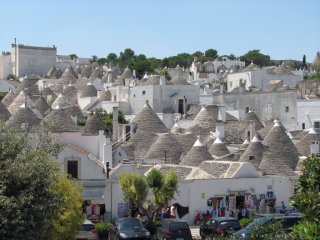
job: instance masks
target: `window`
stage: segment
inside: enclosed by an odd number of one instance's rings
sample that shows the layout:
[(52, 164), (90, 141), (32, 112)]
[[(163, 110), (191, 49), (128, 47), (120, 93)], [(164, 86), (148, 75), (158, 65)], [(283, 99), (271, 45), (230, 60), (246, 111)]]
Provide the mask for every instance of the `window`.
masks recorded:
[(314, 122), (314, 128), (320, 128), (320, 122)]
[(67, 162), (67, 174), (71, 175), (73, 178), (78, 179), (78, 161), (74, 160), (71, 160)]
[(247, 114), (250, 110), (250, 107), (245, 107), (245, 111)]
[(302, 123), (302, 128), (304, 131), (305, 127), (305, 123)]
[(254, 160), (255, 158), (255, 156), (249, 156), (249, 160)]
[(230, 81), (229, 86), (232, 87), (232, 81)]
[(286, 106), (285, 108), (285, 112), (289, 112), (289, 106)]
[(142, 95), (145, 95), (146, 93), (146, 91), (144, 89), (142, 92)]

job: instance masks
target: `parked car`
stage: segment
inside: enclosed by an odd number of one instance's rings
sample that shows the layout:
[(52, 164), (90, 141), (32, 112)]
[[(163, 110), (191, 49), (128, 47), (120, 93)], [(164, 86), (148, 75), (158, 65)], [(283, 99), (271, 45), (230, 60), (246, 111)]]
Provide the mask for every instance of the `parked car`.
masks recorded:
[(240, 238), (241, 239), (246, 239), (251, 233), (254, 227), (258, 225), (262, 225), (267, 223), (273, 220), (277, 221), (281, 221), (283, 223), (283, 227), (286, 232), (290, 232), (292, 227), (298, 223), (299, 221), (303, 219), (303, 215), (299, 214), (301, 215), (292, 215), (288, 216), (284, 215), (283, 216), (279, 215), (271, 216), (273, 215), (265, 216), (258, 216), (254, 221), (250, 223), (244, 228), (234, 233), (234, 235)]
[(188, 223), (182, 220), (170, 219), (163, 219), (157, 224), (156, 229), (156, 239), (163, 240), (163, 239), (170, 240), (192, 240), (192, 235)]
[(228, 235), (230, 232), (240, 230), (241, 226), (239, 220), (236, 219), (231, 217), (220, 217), (212, 219), (211, 219), (204, 223), (200, 225), (200, 235), (203, 239), (207, 237), (207, 236), (222, 235)]
[(143, 225), (138, 219), (134, 218), (116, 218), (112, 221), (112, 225), (109, 231), (109, 237), (108, 235), (109, 240), (134, 239), (144, 239), (148, 240), (151, 239), (151, 235), (149, 231), (145, 229)]
[(75, 237), (75, 239), (80, 240), (97, 240), (98, 238), (98, 234), (94, 224), (90, 221), (86, 219), (83, 224), (82, 224), (80, 229), (77, 233)]

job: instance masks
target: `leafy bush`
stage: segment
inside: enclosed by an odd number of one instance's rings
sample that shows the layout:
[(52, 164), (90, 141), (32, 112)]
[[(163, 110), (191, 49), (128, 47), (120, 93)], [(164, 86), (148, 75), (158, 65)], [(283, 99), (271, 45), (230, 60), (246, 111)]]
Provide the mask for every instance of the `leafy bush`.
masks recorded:
[(109, 233), (109, 230), (112, 224), (108, 222), (98, 222), (100, 223), (96, 223), (95, 226), (98, 233), (99, 239), (107, 238)]
[(275, 239), (282, 240), (289, 239), (289, 237), (286, 233), (282, 226), (282, 223), (277, 221), (272, 221), (266, 224), (258, 225), (253, 228), (252, 232), (248, 238), (246, 239), (251, 240), (277, 240)]
[(316, 225), (318, 224), (314, 222), (305, 221), (301, 221), (299, 224), (293, 227), (293, 234), (292, 232), (293, 239), (309, 239), (307, 240), (319, 239), (320, 233), (320, 226)]
[(80, 126), (85, 126), (86, 124), (86, 120), (85, 119), (81, 119), (77, 118), (77, 125)]
[(0, 101), (4, 98), (7, 93), (5, 92), (0, 92)]
[(242, 218), (241, 220), (240, 218), (240, 222), (241, 228), (242, 228), (246, 227), (248, 224), (254, 220), (254, 218)]

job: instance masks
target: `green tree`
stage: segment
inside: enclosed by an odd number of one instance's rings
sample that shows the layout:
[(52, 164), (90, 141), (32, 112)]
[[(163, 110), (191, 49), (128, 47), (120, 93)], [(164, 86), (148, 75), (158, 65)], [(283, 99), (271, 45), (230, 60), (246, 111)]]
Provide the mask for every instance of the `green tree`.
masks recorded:
[(314, 225), (318, 228), (314, 231), (309, 231), (310, 234), (308, 239), (314, 239), (311, 238), (319, 235), (312, 235), (312, 233), (320, 233), (320, 154), (317, 155), (311, 155), (303, 162), (302, 166), (303, 170), (303, 174), (299, 178), (296, 184), (295, 193), (292, 199), (293, 205), (302, 212), (305, 216), (305, 221), (300, 224), (294, 229), (297, 234), (303, 234), (304, 230), (309, 228), (312, 229)]
[(97, 63), (101, 66), (107, 63), (107, 58), (99, 58), (97, 61)]
[[(148, 219), (148, 225), (149, 229), (152, 229), (155, 222), (157, 213), (159, 213), (163, 207), (167, 205), (169, 201), (173, 199), (175, 194), (178, 189), (178, 178), (176, 174), (172, 171), (165, 174), (162, 174), (159, 170), (153, 169), (145, 179), (143, 175), (136, 173), (123, 173), (119, 176), (119, 180), (120, 186), (123, 192), (124, 199), (125, 199), (131, 204), (138, 208), (140, 213), (144, 214)], [(151, 189), (153, 194), (153, 203), (154, 207), (148, 208), (145, 205), (148, 193), (148, 189)]]
[(60, 203), (63, 207), (57, 208), (57, 219), (53, 223), (52, 232), (53, 230), (53, 235), (52, 240), (69, 240), (74, 239), (75, 230), (79, 229), (79, 226), (83, 223), (83, 218), (82, 205), (83, 201), (82, 197), (80, 193), (82, 189), (81, 186), (71, 181), (65, 176), (59, 176), (56, 182), (53, 187), (54, 191), (60, 196)]
[(90, 60), (89, 59), (90, 63), (97, 62), (98, 58), (96, 55), (92, 55), (92, 56)]
[(147, 198), (148, 193), (148, 189), (147, 184), (143, 176), (143, 175), (136, 173), (122, 173), (119, 177), (119, 183), (121, 188), (123, 192), (123, 196), (132, 206), (132, 204), (140, 210), (146, 211), (144, 207), (145, 202)]
[[(70, 231), (70, 235), (78, 229), (80, 220), (82, 217), (81, 205), (79, 209), (67, 207), (76, 199), (80, 199), (82, 194), (78, 191), (71, 191), (63, 187), (57, 189), (57, 183), (59, 183), (59, 179), (65, 179), (72, 186), (73, 182), (67, 180), (65, 175), (61, 172), (57, 162), (50, 156), (54, 151), (49, 147), (47, 152), (45, 148), (46, 143), (36, 144), (38, 140), (44, 137), (38, 137), (33, 143), (29, 143), (25, 135), (20, 132), (15, 132), (7, 126), (0, 122), (0, 218), (0, 239), (5, 239), (9, 240), (14, 239), (58, 239), (55, 224), (60, 221), (62, 212), (70, 218), (65, 222), (64, 227), (68, 229), (65, 233)], [(68, 199), (68, 204), (64, 199)]]
[(303, 69), (307, 69), (306, 60), (306, 55), (303, 55), (302, 66)]
[(233, 54), (229, 54), (231, 55), (228, 55), (228, 58), (231, 60), (235, 60), (236, 58), (237, 57)]
[(174, 194), (177, 192), (178, 186), (178, 177), (172, 170), (165, 174), (163, 174), (158, 170), (154, 169), (153, 168), (149, 174), (148, 173), (147, 180), (147, 184), (150, 189), (152, 189), (153, 195), (153, 200), (155, 205), (155, 209), (152, 212), (151, 219), (152, 217), (153, 223), (156, 219), (156, 214), (160, 212), (163, 207), (167, 206), (167, 205), (170, 200), (174, 198)]
[(246, 62), (246, 65), (249, 65), (252, 61), (255, 64), (259, 65), (260, 67), (268, 65), (269, 61), (270, 61), (270, 57), (269, 55), (265, 55), (261, 53), (260, 54), (260, 50), (250, 50), (252, 51), (247, 51), (249, 52), (242, 56), (240, 56), (240, 60)]
[(218, 57), (218, 53), (217, 50), (213, 49), (207, 49), (205, 52), (204, 56), (205, 56), (208, 61), (212, 61)]
[[(112, 128), (113, 117), (112, 113), (107, 113), (104, 109), (100, 108), (99, 109), (95, 109), (95, 113), (97, 113), (102, 121), (103, 121), (105, 125), (107, 125), (111, 130)], [(122, 124), (125, 124), (129, 122), (125, 119), (125, 115), (121, 112), (123, 111), (118, 111), (118, 122)], [(93, 112), (90, 114), (93, 115)], [(82, 124), (81, 122), (80, 124)]]
[(70, 54), (69, 56), (71, 60), (77, 59), (79, 57), (75, 54)]
[(115, 63), (118, 58), (116, 54), (114, 53), (109, 53), (107, 57), (107, 63)]

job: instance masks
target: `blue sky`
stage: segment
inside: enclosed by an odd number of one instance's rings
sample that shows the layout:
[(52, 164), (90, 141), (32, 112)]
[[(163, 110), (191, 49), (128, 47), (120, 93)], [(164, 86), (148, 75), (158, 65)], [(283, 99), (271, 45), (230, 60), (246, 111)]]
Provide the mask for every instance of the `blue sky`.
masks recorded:
[(307, 61), (312, 61), (320, 47), (320, 0), (154, 0), (49, 0), (0, 0), (0, 51), (9, 51), (15, 37), (20, 44), (39, 46), (49, 46), (56, 45), (58, 49), (58, 54), (68, 54), (75, 53), (81, 57), (90, 57), (94, 55), (105, 58), (109, 52), (118, 53), (126, 48), (132, 48), (138, 54), (143, 53), (150, 57), (156, 57), (161, 58), (183, 52), (192, 53), (198, 50), (203, 51), (209, 48), (217, 49), (219, 54), (234, 54), (239, 56), (253, 49), (259, 49), (264, 53), (269, 55), (274, 59), (301, 59), (304, 53), (307, 57)]

